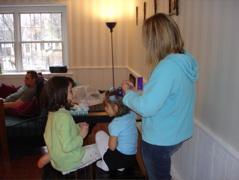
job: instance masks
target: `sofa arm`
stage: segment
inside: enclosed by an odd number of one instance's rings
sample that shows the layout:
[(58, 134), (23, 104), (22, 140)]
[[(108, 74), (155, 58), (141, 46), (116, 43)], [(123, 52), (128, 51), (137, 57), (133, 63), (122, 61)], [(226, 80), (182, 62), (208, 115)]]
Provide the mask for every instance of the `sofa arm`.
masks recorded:
[(0, 157), (4, 162), (8, 162), (9, 160), (9, 156), (8, 145), (6, 132), (5, 115), (4, 109), (3, 100), (4, 99), (0, 98)]

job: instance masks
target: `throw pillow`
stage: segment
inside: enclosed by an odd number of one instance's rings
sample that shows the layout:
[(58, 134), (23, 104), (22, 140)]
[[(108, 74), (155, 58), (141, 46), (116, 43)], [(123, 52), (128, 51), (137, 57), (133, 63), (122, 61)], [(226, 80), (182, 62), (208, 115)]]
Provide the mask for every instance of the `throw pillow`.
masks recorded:
[(0, 88), (0, 97), (4, 99), (11, 94), (15, 93), (16, 92), (17, 92), (20, 87), (16, 88), (15, 86), (11, 85), (9, 85), (2, 83), (2, 86)]

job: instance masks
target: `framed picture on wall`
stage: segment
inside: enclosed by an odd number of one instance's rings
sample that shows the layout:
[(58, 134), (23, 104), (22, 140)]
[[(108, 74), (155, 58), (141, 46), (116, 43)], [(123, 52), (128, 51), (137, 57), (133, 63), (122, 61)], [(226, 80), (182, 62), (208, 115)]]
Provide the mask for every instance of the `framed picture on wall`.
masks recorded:
[(170, 16), (175, 15), (179, 15), (178, 8), (178, 1), (180, 0), (169, 0), (169, 14)]
[(157, 0), (154, 0), (154, 14), (158, 13), (157, 12)]
[(144, 10), (144, 20), (146, 20), (146, 2), (144, 2), (143, 6), (144, 4), (143, 8), (144, 6), (143, 12)]
[(138, 5), (136, 8), (136, 24), (138, 27)]

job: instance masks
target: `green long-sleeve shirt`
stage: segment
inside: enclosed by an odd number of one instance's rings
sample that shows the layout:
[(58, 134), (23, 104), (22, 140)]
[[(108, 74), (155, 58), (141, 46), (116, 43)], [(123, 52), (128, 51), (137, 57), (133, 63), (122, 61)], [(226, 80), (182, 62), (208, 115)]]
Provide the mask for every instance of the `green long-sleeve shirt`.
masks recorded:
[(79, 165), (86, 151), (82, 148), (83, 142), (82, 136), (78, 136), (80, 128), (74, 121), (70, 113), (66, 110), (60, 110), (55, 112), (49, 112), (46, 126), (44, 136), (45, 142), (47, 146), (51, 159), (51, 163), (54, 168), (58, 170), (63, 172), (72, 170)]

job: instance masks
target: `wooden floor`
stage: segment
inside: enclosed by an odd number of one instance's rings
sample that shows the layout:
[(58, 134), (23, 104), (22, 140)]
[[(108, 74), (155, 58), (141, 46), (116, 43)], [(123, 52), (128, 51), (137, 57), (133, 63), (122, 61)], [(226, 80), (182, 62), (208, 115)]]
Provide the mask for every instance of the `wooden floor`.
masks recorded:
[[(75, 173), (72, 173), (67, 176), (62, 176), (61, 174), (57, 174), (54, 170), (47, 166), (44, 170), (38, 168), (36, 164), (39, 158), (45, 153), (46, 149), (47, 148), (43, 147), (34, 149), (15, 152), (10, 153), (10, 162), (6, 163), (0, 162), (0, 179), (33, 179), (31, 180), (38, 179), (57, 179), (71, 179), (75, 179)], [(145, 179), (136, 162), (132, 168), (129, 168), (122, 172), (115, 171), (105, 172), (98, 168), (94, 163), (90, 168), (90, 166), (77, 172), (77, 179)]]
[(5, 163), (1, 162), (0, 165), (0, 179), (41, 179), (43, 172), (43, 170), (38, 168), (37, 166), (37, 162), (40, 157), (45, 153), (45, 149), (46, 148), (43, 147), (32, 150), (30, 150), (15, 152), (11, 152), (10, 155), (10, 161), (9, 163)]

